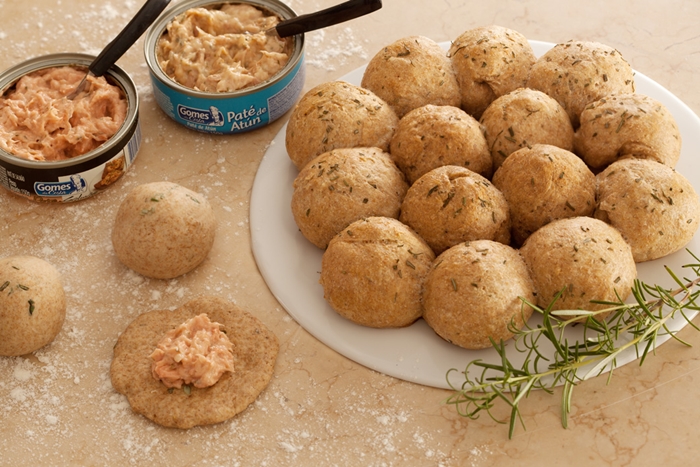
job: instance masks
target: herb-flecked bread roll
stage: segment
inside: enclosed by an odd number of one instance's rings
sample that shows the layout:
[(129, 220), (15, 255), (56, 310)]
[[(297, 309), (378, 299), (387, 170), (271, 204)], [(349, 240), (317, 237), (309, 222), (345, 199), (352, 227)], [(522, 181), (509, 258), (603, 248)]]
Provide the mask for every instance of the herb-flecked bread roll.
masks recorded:
[(372, 91), (389, 104), (400, 118), (413, 109), (429, 104), (460, 106), (460, 92), (453, 69), (445, 51), (434, 40), (421, 36), (410, 36), (398, 40), (381, 49), (369, 62), (361, 80), (361, 86)]
[(313, 159), (303, 168), (295, 179), (291, 205), (294, 219), (302, 234), (312, 243), (320, 248), (324, 249), (335, 235), (351, 223), (365, 217), (378, 216), (398, 218), (401, 204), (408, 188), (403, 174), (394, 163), (390, 155), (378, 148), (346, 148), (332, 150)]
[[(591, 217), (576, 217), (556, 220), (544, 226), (532, 234), (520, 248), (520, 252), (528, 267), (537, 292), (537, 305), (543, 308), (548, 307), (560, 292), (561, 296), (552, 304), (552, 310), (581, 310), (598, 311), (608, 306), (591, 301), (612, 301), (625, 300), (631, 292), (637, 273), (631, 248), (617, 229), (602, 221)], [(603, 319), (608, 313), (604, 311), (595, 317), (599, 320)]]
[(299, 171), (314, 157), (337, 148), (368, 147), (377, 147), (385, 151), (389, 150), (389, 144), (398, 124), (398, 117), (392, 108), (382, 99), (370, 91), (343, 81), (332, 81), (316, 86), (303, 95), (292, 111), (286, 128), (285, 145), (288, 155)]
[(485, 138), (478, 121), (459, 108), (451, 106), (437, 106), (430, 104), (411, 111), (400, 120), (397, 130), (391, 141), (390, 152), (397, 165), (405, 174), (410, 184), (432, 169), (446, 165), (463, 166), (487, 178), (492, 177), (492, 160)]
[(512, 238), (516, 244), (520, 245), (534, 232), (544, 225), (556, 219), (592, 215), (596, 207), (596, 180), (594, 175), (582, 160), (572, 152), (550, 145), (538, 144), (528, 148), (523, 148), (511, 154), (493, 176), (492, 182), (504, 195), (508, 203), (510, 214)]
[[(233, 417), (247, 408), (268, 385), (272, 377), (279, 348), (278, 338), (259, 319), (232, 303), (216, 297), (200, 297), (187, 302), (175, 310), (154, 310), (139, 315), (124, 331), (117, 340), (110, 369), (111, 383), (116, 391), (126, 396), (134, 412), (140, 414), (162, 426), (185, 429), (195, 426), (219, 423)], [(204, 313), (214, 322), (221, 324), (222, 328), (233, 344), (233, 372), (225, 372), (213, 386), (202, 388), (187, 386), (180, 389), (169, 388), (152, 375), (151, 366), (153, 361), (150, 356), (166, 333), (191, 318)]]
[(129, 192), (120, 205), (112, 228), (112, 244), (117, 257), (125, 265), (141, 275), (158, 279), (171, 279), (191, 271), (204, 261), (213, 245), (216, 228), (216, 220), (212, 207), (204, 196), (172, 182), (153, 182), (137, 186)]
[(516, 250), (500, 243), (487, 240), (478, 240), (455, 245), (437, 257), (426, 279), (423, 293), (425, 322), (442, 338), (458, 346), (469, 349), (479, 349), (491, 347), (491, 339), (497, 343), (513, 338), (513, 328), (521, 329), (532, 313), (532, 308), (524, 304), (522, 298), (533, 304), (535, 300), (535, 288), (524, 261)]
[(506, 158), (515, 151), (538, 144), (546, 144), (556, 146), (569, 151), (573, 150), (574, 131), (567, 114), (557, 101), (540, 91), (524, 88), (520, 88), (496, 99), (482, 114), (480, 122), (484, 129), (485, 136), (493, 162), (494, 170), (498, 169)]
[(489, 180), (465, 168), (456, 166), (444, 166), (432, 170), (421, 177), (409, 188), (403, 202), (399, 219), (417, 232), (431, 247), (438, 254), (450, 247), (465, 241), (487, 239), (509, 245), (511, 223), (508, 205), (505, 196)]
[(597, 42), (583, 41), (569, 41), (569, 42), (557, 44), (539, 58), (531, 68), (527, 87), (544, 92), (558, 101), (568, 114), (574, 128), (578, 128), (580, 115), (587, 105), (612, 93), (634, 93), (634, 78), (632, 68), (619, 52), (613, 48)]
[(527, 39), (519, 32), (500, 26), (494, 25), (467, 30), (453, 41), (448, 53), (455, 71), (460, 90), (462, 110), (479, 119), (486, 108), (497, 98), (526, 85), (530, 68), (536, 62), (536, 57)]
[(429, 246), (414, 232), (396, 219), (381, 217), (371, 217), (353, 222), (333, 238), (323, 255), (320, 282), (324, 291), (324, 297), (338, 314), (357, 324), (377, 328), (400, 327), (408, 326), (422, 316), (423, 311), (421, 298), (424, 279), (435, 257)]
[(62, 328), (66, 313), (66, 297), (59, 272), (53, 265), (38, 257), (26, 255), (0, 257), (0, 356), (20, 356), (36, 351), (52, 342)]
[(700, 198), (690, 182), (681, 174), (669, 167), (656, 161), (628, 158), (613, 163), (596, 176), (598, 204), (595, 216), (616, 228), (631, 246), (635, 262), (642, 262), (656, 259), (680, 250), (691, 240), (698, 228), (700, 220)]
[(575, 152), (594, 170), (600, 171), (616, 160), (626, 157), (654, 160), (674, 168), (679, 159), (681, 150), (681, 135), (675, 119), (663, 104), (648, 96), (634, 93), (607, 96), (588, 105), (580, 116), (580, 125), (574, 137)]

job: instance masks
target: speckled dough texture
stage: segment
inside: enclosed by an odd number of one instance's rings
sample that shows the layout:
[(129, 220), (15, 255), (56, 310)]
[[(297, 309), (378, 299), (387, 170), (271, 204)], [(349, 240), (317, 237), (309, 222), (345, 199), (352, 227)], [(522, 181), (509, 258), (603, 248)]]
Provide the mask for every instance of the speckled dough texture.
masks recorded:
[(508, 203), (510, 213), (512, 238), (516, 244), (521, 245), (529, 235), (553, 220), (564, 218), (582, 216), (591, 216), (596, 208), (596, 180), (594, 175), (582, 160), (571, 152), (554, 146), (538, 144), (512, 153), (494, 175), (492, 182), (504, 195)]
[[(603, 301), (612, 301), (625, 300), (630, 294), (637, 271), (630, 246), (625, 241), (618, 230), (602, 221), (589, 217), (577, 217), (553, 221), (538, 230), (529, 237), (519, 251), (527, 264), (537, 292), (537, 304), (541, 307), (548, 307), (558, 293), (562, 292), (561, 296), (552, 306), (552, 310), (600, 310), (607, 305), (591, 303), (592, 300)], [(602, 320), (604, 313), (601, 313), (597, 318)]]
[(597, 176), (597, 188), (598, 206), (595, 212), (595, 217), (604, 220), (620, 231), (622, 235), (631, 246), (633, 255), (636, 262), (650, 261), (665, 256), (681, 249), (691, 240), (698, 228), (700, 219), (700, 200), (697, 193), (687, 178), (669, 167), (655, 161), (633, 159), (629, 158), (615, 162)]
[(390, 152), (397, 165), (405, 174), (410, 184), (432, 169), (446, 165), (453, 165), (465, 167), (487, 178), (492, 176), (492, 159), (479, 122), (461, 109), (451, 106), (438, 106), (430, 104), (410, 111), (400, 121), (390, 145)]
[(580, 115), (580, 125), (574, 137), (575, 152), (591, 167), (598, 172), (617, 160), (626, 157), (654, 160), (672, 167), (678, 162), (681, 150), (681, 135), (675, 119), (663, 104), (650, 97), (639, 94), (619, 94), (605, 97), (588, 105)]
[(421, 36), (410, 36), (399, 39), (380, 50), (369, 62), (361, 80), (361, 86), (372, 91), (388, 103), (400, 118), (413, 109), (429, 104), (440, 105), (460, 106), (460, 91), (453, 69), (445, 51), (434, 40)]
[(153, 182), (138, 186), (130, 191), (120, 205), (114, 223), (112, 233), (112, 242), (116, 255), (123, 264), (140, 274), (151, 278), (164, 279), (175, 278), (192, 270), (204, 260), (213, 246), (216, 228), (216, 221), (211, 205), (202, 195), (172, 182)]
[(459, 84), (462, 108), (471, 115), (479, 119), (486, 108), (496, 99), (514, 90), (525, 86), (531, 66), (535, 63), (536, 57), (527, 39), (519, 32), (501, 26), (493, 25), (471, 29), (464, 32), (453, 41), (448, 53)]
[[(114, 354), (110, 369), (111, 382), (116, 391), (126, 396), (134, 411), (163, 426), (185, 429), (200, 425), (215, 424), (226, 420), (245, 410), (257, 397), (268, 384), (272, 376), (279, 347), (277, 337), (258, 319), (234, 304), (215, 297), (201, 297), (186, 303), (176, 310), (155, 310), (139, 315), (121, 334), (114, 348)], [(165, 333), (200, 313), (206, 313), (211, 320), (220, 324), (233, 344), (234, 364), (235, 371), (225, 373), (217, 383), (207, 388), (190, 387), (189, 395), (184, 389), (175, 389), (171, 391), (151, 374), (151, 354)]]
[(498, 169), (510, 154), (519, 149), (529, 147), (536, 144), (549, 144), (569, 151), (573, 150), (574, 131), (567, 114), (558, 102), (540, 91), (524, 88), (520, 88), (496, 99), (483, 113), (480, 120), (493, 161), (494, 170)]
[(398, 124), (398, 117), (392, 108), (382, 99), (370, 91), (343, 81), (333, 81), (318, 85), (304, 94), (292, 111), (286, 128), (285, 141), (286, 150), (292, 162), (300, 171), (312, 158), (336, 148), (369, 147), (377, 147), (385, 151), (389, 150), (389, 144)]
[(505, 197), (489, 180), (465, 168), (456, 166), (444, 166), (432, 170), (416, 181), (409, 189), (404, 199), (399, 219), (412, 228), (429, 244), (437, 255), (448, 248), (464, 241), (488, 239), (509, 245), (511, 223), (508, 205)]
[(320, 248), (325, 248), (334, 236), (352, 222), (365, 217), (378, 216), (398, 218), (401, 204), (408, 188), (403, 174), (396, 166), (389, 154), (377, 148), (348, 148), (333, 150), (319, 156), (308, 163), (295, 179), (291, 205), (295, 221), (301, 232), (307, 239)]
[(324, 290), (324, 297), (337, 313), (347, 319), (360, 325), (377, 328), (400, 327), (409, 325), (422, 316), (421, 294), (424, 279), (434, 258), (432, 250), (417, 234), (396, 219), (377, 217), (373, 217), (353, 222), (332, 240), (323, 255), (320, 282)]
[(479, 349), (491, 347), (490, 337), (497, 343), (513, 337), (512, 327), (520, 329), (532, 314), (532, 308), (523, 303), (521, 297), (532, 303), (535, 298), (535, 289), (524, 261), (515, 249), (497, 242), (485, 240), (477, 240), (456, 245), (442, 253), (435, 261), (425, 281), (424, 296), (424, 319), (435, 332), (450, 343), (469, 349)]
[(52, 342), (62, 328), (66, 313), (66, 298), (60, 275), (54, 266), (42, 259), (32, 256), (21, 255), (0, 258), (0, 356), (19, 356), (33, 352)]
[(632, 68), (617, 50), (601, 43), (588, 41), (569, 41), (569, 42), (557, 44), (537, 60), (530, 71), (527, 87), (544, 92), (559, 102), (568, 114), (574, 129), (578, 128), (580, 115), (587, 105), (613, 93), (634, 93), (634, 78)]

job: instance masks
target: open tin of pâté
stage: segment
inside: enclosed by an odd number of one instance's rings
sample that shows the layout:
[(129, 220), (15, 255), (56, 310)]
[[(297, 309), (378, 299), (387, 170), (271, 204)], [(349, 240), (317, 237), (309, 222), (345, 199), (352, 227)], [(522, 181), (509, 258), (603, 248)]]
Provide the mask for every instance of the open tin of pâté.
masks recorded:
[[(118, 179), (132, 164), (137, 155), (141, 142), (141, 133), (138, 115), (139, 101), (135, 84), (125, 71), (115, 65), (111, 67), (104, 76), (109, 83), (120, 88), (127, 101), (127, 112), (124, 122), (113, 136), (99, 146), (83, 154), (67, 159), (52, 161), (28, 160), (0, 149), (0, 185), (10, 191), (36, 201), (63, 202), (71, 202), (87, 198), (107, 188)], [(8, 69), (0, 74), (0, 97), (13, 89), (19, 79), (28, 74), (43, 69), (68, 66), (87, 72), (87, 68), (94, 59), (91, 55), (72, 53), (60, 53), (33, 58)]]
[(301, 94), (305, 78), (304, 47), (304, 35), (300, 34), (286, 39), (292, 42), (288, 62), (269, 79), (237, 90), (216, 92), (199, 90), (181, 84), (163, 70), (158, 59), (158, 41), (168, 32), (168, 28), (173, 20), (196, 8), (219, 9), (224, 5), (249, 5), (265, 13), (277, 16), (281, 21), (298, 16), (293, 10), (279, 0), (252, 0), (225, 2), (210, 0), (184, 0), (164, 12), (147, 32), (145, 40), (145, 57), (150, 73), (154, 96), (161, 109), (175, 121), (191, 129), (207, 133), (224, 134), (236, 134), (263, 127), (276, 120), (290, 110)]

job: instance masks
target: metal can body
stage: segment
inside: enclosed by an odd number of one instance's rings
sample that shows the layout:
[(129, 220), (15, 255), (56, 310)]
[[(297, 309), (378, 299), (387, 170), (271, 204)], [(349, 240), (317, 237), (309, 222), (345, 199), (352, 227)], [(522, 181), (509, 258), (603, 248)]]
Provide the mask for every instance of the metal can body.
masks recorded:
[[(139, 102), (135, 84), (127, 74), (117, 66), (112, 66), (105, 76), (111, 83), (121, 88), (127, 100), (128, 109), (126, 119), (116, 134), (100, 146), (85, 154), (69, 159), (58, 161), (34, 161), (21, 158), (0, 149), (0, 185), (10, 191), (37, 201), (70, 202), (87, 198), (107, 188), (119, 178), (133, 163), (137, 155), (141, 142), (141, 133), (138, 115)], [(71, 53), (46, 55), (29, 60), (7, 70), (0, 75), (0, 95), (2, 95), (16, 83), (22, 76), (41, 69), (65, 66), (88, 67), (95, 57), (88, 55)]]
[(234, 134), (253, 130), (267, 125), (285, 114), (295, 104), (303, 89), (305, 77), (304, 48), (304, 35), (298, 35), (293, 38), (294, 44), (292, 54), (286, 66), (272, 78), (260, 84), (234, 92), (216, 93), (198, 91), (181, 85), (170, 78), (162, 71), (156, 56), (157, 42), (172, 19), (191, 8), (218, 5), (229, 3), (245, 3), (274, 13), (283, 20), (297, 16), (289, 7), (277, 0), (251, 0), (231, 2), (208, 0), (188, 0), (165, 12), (151, 27), (147, 33), (145, 41), (145, 55), (150, 74), (154, 96), (159, 106), (170, 118), (187, 127), (202, 132), (222, 134)]

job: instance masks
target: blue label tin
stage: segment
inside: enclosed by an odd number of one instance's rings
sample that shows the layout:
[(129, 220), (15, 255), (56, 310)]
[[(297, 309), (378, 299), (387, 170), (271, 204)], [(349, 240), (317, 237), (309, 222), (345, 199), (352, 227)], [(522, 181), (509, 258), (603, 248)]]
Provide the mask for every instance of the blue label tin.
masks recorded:
[[(161, 69), (156, 56), (157, 42), (172, 19), (191, 8), (221, 5), (228, 2), (206, 0), (192, 0), (179, 3), (177, 7), (167, 10), (149, 30), (145, 42), (145, 54), (150, 73), (154, 97), (159, 106), (170, 118), (191, 129), (202, 132), (221, 134), (236, 134), (263, 127), (279, 118), (292, 108), (302, 93), (305, 79), (304, 44), (304, 35), (298, 35), (293, 38), (294, 48), (287, 65), (277, 74), (265, 82), (233, 92), (217, 93), (197, 91), (181, 85), (170, 78)], [(244, 2), (237, 1), (231, 3), (247, 3), (264, 10), (268, 10), (283, 19), (287, 19), (297, 16), (288, 6), (276, 0), (248, 0)]]

